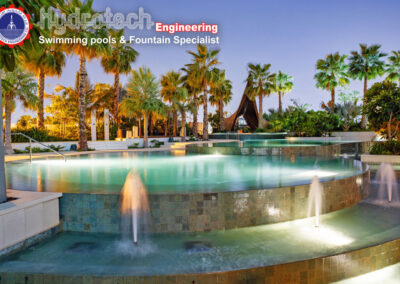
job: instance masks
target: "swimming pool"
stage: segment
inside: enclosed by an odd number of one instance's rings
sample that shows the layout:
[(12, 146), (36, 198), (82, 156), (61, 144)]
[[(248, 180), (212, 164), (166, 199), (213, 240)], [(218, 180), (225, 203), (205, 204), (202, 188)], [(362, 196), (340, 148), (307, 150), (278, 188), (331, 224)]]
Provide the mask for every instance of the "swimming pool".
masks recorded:
[(197, 155), (191, 154), (177, 155), (172, 151), (167, 151), (140, 153), (128, 151), (97, 154), (81, 155), (70, 157), (67, 161), (51, 158), (35, 160), (31, 163), (24, 161), (6, 163), (7, 187), (19, 190), (46, 191), (53, 191), (69, 193), (116, 193), (120, 192), (128, 172), (134, 169), (139, 174), (150, 193), (176, 193), (237, 191), (251, 189), (260, 189), (309, 184), (313, 176), (317, 175), (321, 181), (325, 181), (344, 178), (357, 175), (364, 171), (361, 162), (346, 159), (338, 158), (297, 157), (293, 159), (275, 156), (209, 155)]

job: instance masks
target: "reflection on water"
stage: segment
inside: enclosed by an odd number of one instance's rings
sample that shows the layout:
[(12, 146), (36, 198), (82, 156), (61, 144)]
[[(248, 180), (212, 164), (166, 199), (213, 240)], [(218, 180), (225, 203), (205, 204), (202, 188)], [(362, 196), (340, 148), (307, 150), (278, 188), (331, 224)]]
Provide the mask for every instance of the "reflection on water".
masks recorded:
[(83, 155), (79, 157), (71, 157), (66, 163), (60, 159), (49, 158), (42, 160), (34, 160), (32, 164), (25, 162), (7, 163), (7, 184), (9, 188), (25, 190), (55, 191), (64, 192), (120, 192), (127, 175), (133, 168), (140, 176), (149, 192), (173, 192), (196, 191), (206, 192), (225, 191), (235, 191), (247, 189), (266, 188), (304, 184), (309, 184), (315, 174), (322, 181), (351, 176), (362, 172), (361, 162), (345, 159), (328, 159), (308, 157), (297, 157), (294, 161), (289, 158), (273, 156), (208, 155), (196, 155), (176, 156), (169, 152), (138, 153), (129, 152)]

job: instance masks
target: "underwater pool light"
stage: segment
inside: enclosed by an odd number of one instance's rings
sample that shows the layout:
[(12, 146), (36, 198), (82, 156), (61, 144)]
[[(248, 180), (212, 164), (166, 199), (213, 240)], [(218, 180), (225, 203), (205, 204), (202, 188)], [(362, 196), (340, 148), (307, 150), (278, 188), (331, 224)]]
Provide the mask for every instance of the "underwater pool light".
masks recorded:
[(317, 243), (324, 243), (329, 245), (340, 246), (351, 244), (354, 240), (341, 232), (329, 227), (321, 225), (317, 227), (310, 225), (308, 226), (304, 226), (301, 230), (300, 235), (307, 239)]

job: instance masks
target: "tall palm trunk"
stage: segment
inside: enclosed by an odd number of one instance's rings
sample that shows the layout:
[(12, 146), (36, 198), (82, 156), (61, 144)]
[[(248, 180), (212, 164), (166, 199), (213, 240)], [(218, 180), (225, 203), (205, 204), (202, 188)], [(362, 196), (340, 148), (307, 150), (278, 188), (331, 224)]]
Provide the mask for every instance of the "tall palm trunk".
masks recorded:
[(177, 114), (176, 110), (173, 110), (173, 137), (176, 137), (177, 135)]
[(85, 151), (88, 149), (86, 130), (86, 126), (85, 119), (86, 115), (85, 94), (85, 84), (87, 75), (86, 68), (86, 59), (82, 54), (80, 57), (79, 81), (79, 149)]
[(144, 132), (143, 145), (146, 149), (148, 146), (148, 114), (144, 113), (143, 116)]
[(5, 153), (7, 154), (11, 154), (13, 153), (11, 141), (11, 109), (12, 97), (10, 94), (6, 94), (5, 97)]
[(153, 115), (150, 115), (149, 121), (150, 125), (149, 127), (150, 131), (149, 129), (149, 134), (150, 136), (154, 135), (154, 126)]
[[(368, 78), (366, 75), (364, 78), (364, 82), (363, 99), (363, 106), (364, 108), (366, 101), (365, 103), (365, 98), (367, 91), (368, 87), (367, 89), (368, 83)], [(366, 128), (366, 116), (363, 112), (361, 122), (361, 128), (364, 129)]]
[(140, 139), (141, 135), (141, 118), (139, 118), (138, 123), (138, 136)]
[[(114, 75), (114, 110), (113, 108), (114, 123), (116, 123), (118, 128), (118, 134), (121, 134), (120, 127), (120, 120), (118, 116), (119, 108), (119, 72), (117, 71)], [(121, 138), (123, 137), (119, 137), (117, 138)]]
[(203, 140), (208, 140), (208, 96), (206, 88), (207, 86), (206, 82), (203, 82)]
[(334, 108), (335, 104), (335, 88), (331, 88), (331, 98), (332, 108)]
[(219, 131), (224, 131), (224, 103), (222, 98), (220, 98), (218, 106), (219, 112)]
[(38, 96), (39, 102), (37, 112), (37, 119), (38, 117), (37, 124), (38, 128), (42, 130), (44, 129), (44, 98), (45, 78), (45, 74), (42, 68), (39, 72), (38, 89)]
[(263, 95), (261, 92), (258, 96), (259, 102), (259, 110), (258, 117), (259, 115), (258, 120), (258, 128), (263, 128)]
[(196, 92), (193, 96), (194, 102), (193, 120), (193, 127), (192, 132), (193, 130), (193, 136), (197, 138), (198, 136), (198, 101), (197, 103), (198, 98)]
[(185, 110), (182, 110), (181, 113), (181, 132), (182, 142), (185, 142), (186, 132), (186, 126), (185, 128), (186, 122), (186, 114)]
[(165, 137), (168, 137), (169, 133), (170, 121), (170, 113), (168, 110), (167, 113), (166, 123), (165, 132)]
[(279, 115), (282, 115), (282, 96), (281, 92), (278, 92), (279, 102)]
[[(0, 147), (0, 203), (5, 202), (7, 199), (6, 193), (5, 172), (4, 149), (3, 138), (3, 117), (1, 114), (0, 119), (0, 142), (1, 140)], [(2, 92), (1, 79), (0, 82), (0, 98), (2, 98)], [(0, 109), (3, 110), (2, 101), (1, 99), (0, 102)], [(0, 68), (0, 79), (2, 76), (2, 71)]]

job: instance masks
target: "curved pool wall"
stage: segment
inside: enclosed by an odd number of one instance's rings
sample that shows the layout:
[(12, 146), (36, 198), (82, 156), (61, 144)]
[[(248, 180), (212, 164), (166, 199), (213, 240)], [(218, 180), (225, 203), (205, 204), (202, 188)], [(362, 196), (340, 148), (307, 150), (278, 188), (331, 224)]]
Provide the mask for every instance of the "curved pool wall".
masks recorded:
[(120, 283), (141, 283), (145, 284), (160, 283), (169, 283), (173, 284), (190, 283), (266, 283), (321, 284), (330, 283), (357, 276), (389, 266), (400, 262), (400, 238), (380, 244), (340, 254), (312, 259), (261, 267), (218, 272), (186, 274), (143, 276), (106, 276), (57, 274), (50, 271), (44, 271), (44, 273), (16, 272), (10, 272), (4, 271), (0, 272), (0, 276), (3, 284), (26, 283)]
[[(253, 155), (276, 156), (288, 157), (295, 156), (333, 157), (345, 154), (357, 157), (361, 154), (366, 152), (370, 149), (371, 142), (342, 142), (338, 141), (334, 142), (320, 142), (319, 144), (308, 146), (307, 144), (301, 145), (297, 144), (293, 145), (288, 144), (283, 146), (276, 145), (270, 146), (254, 145), (244, 142), (214, 142), (199, 144), (189, 144), (185, 146), (186, 153), (199, 154), (213, 154), (236, 155)], [(294, 141), (302, 142), (300, 138)], [(304, 142), (309, 142), (314, 140), (304, 140)]]
[[(221, 230), (283, 222), (307, 217), (307, 208), (309, 185), (292, 186), (254, 190), (230, 191), (211, 193), (182, 193), (160, 194), (149, 194), (149, 205), (153, 223), (152, 231), (156, 233), (166, 233), (195, 232)], [(67, 231), (96, 232), (115, 233), (120, 231), (120, 217), (119, 212), (120, 194), (86, 194), (64, 193), (60, 201), (60, 215), (63, 229)], [(363, 165), (363, 173), (350, 177), (323, 182), (324, 190), (324, 195), (322, 207), (322, 213), (327, 213), (349, 207), (356, 204), (369, 195), (369, 187), (370, 173), (367, 166)]]
[(258, 139), (284, 139), (287, 135), (286, 131), (281, 133), (217, 133), (209, 134), (209, 139), (214, 139), (219, 140), (223, 139), (224, 140), (228, 139), (231, 140), (241, 140), (239, 141)]
[[(208, 233), (164, 235), (151, 239), (149, 249), (142, 253), (137, 246), (120, 246), (119, 237), (107, 234), (62, 233), (45, 242), (14, 255), (0, 259), (0, 275), (2, 283), (116, 283), (208, 283), (329, 283), (375, 270), (400, 261), (400, 223), (398, 207), (377, 206), (364, 202), (353, 207), (321, 217), (321, 227), (315, 228), (311, 219), (304, 219), (299, 221), (241, 229)], [(185, 244), (194, 242), (205, 244), (209, 250), (193, 250)], [(129, 253), (128, 249), (133, 250), (133, 254)]]

